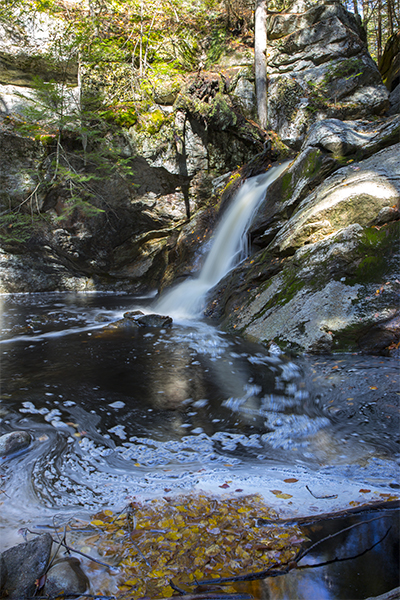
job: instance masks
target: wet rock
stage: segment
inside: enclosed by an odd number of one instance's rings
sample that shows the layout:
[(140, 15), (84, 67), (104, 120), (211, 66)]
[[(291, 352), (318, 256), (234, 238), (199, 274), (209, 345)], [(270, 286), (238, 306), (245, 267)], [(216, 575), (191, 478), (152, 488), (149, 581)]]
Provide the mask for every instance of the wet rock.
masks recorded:
[(137, 319), (125, 318), (113, 322), (108, 324), (104, 327), (103, 331), (107, 332), (120, 330), (125, 330), (136, 329), (140, 327), (139, 323), (138, 323)]
[(2, 592), (4, 588), (7, 578), (7, 568), (4, 560), (2, 554), (0, 554), (0, 592)]
[(400, 587), (398, 587), (394, 589), (381, 595), (367, 598), (366, 600), (400, 600)]
[(138, 319), (138, 323), (143, 326), (150, 327), (164, 328), (165, 327), (171, 327), (173, 322), (172, 318), (168, 316), (164, 316), (156, 314), (148, 314), (143, 316)]
[(324, 118), (357, 119), (383, 113), (388, 107), (388, 92), (383, 83), (377, 67), (366, 50), (363, 31), (360, 24), (352, 13), (347, 12), (339, 3), (328, 2), (316, 5), (297, 1), (287, 12), (269, 15), (267, 24), (268, 46), (268, 115), (271, 128), (278, 133), (284, 143), (298, 150), (311, 124)]
[(51, 598), (57, 598), (61, 593), (66, 600), (70, 596), (74, 598), (79, 594), (83, 593), (89, 588), (90, 582), (80, 565), (80, 561), (74, 557), (70, 557), (55, 561), (49, 570), (46, 576), (46, 582), (42, 594)]
[(139, 310), (134, 310), (136, 311), (128, 311), (123, 314), (124, 319), (130, 319), (128, 320), (134, 319), (132, 320), (137, 320), (137, 318), (145, 314), (143, 312)]
[(28, 447), (32, 440), (31, 435), (26, 431), (14, 431), (0, 436), (0, 456), (4, 456), (16, 453)]
[[(208, 314), (217, 316), (225, 326), (250, 338), (268, 344), (272, 339), (285, 350), (317, 352), (330, 352), (334, 350), (361, 350), (365, 352), (389, 354), (396, 348), (400, 340), (399, 306), (400, 276), (398, 266), (400, 262), (399, 228), (400, 170), (398, 159), (400, 144), (395, 144), (360, 162), (352, 162), (338, 170), (293, 207), (285, 200), (273, 215), (264, 208), (264, 217), (271, 240), (266, 247), (225, 278), (209, 305)], [(292, 167), (294, 194), (305, 194), (307, 178)], [(281, 179), (281, 198), (284, 193), (286, 172)]]
[(6, 577), (2, 589), (2, 598), (9, 598), (13, 600), (18, 600), (33, 597), (36, 591), (36, 586), (35, 581), (41, 577), (45, 572), (49, 561), (52, 544), (52, 539), (50, 534), (46, 533), (37, 537), (30, 541), (13, 547), (3, 552), (2, 555), (3, 563), (6, 568)]

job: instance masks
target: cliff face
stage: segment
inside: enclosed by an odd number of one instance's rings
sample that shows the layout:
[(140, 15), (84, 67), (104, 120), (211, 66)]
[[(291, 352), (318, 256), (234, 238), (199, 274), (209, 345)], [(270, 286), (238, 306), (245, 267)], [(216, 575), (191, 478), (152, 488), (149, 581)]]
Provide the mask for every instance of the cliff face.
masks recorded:
[[(389, 104), (389, 92), (366, 49), (363, 31), (356, 18), (335, 1), (311, 6), (302, 1), (285, 13), (268, 15), (268, 112), (271, 131), (265, 132), (256, 125), (252, 45), (228, 48), (214, 64), (191, 73), (149, 71), (147, 89), (128, 96), (127, 66), (121, 63), (111, 74), (97, 65), (81, 65), (79, 88), (76, 63), (47, 63), (46, 46), (50, 31), (62, 26), (57, 22), (35, 23), (24, 47), (15, 31), (5, 29), (0, 54), (1, 113), (0, 146), (1, 219), (0, 292), (74, 289), (125, 290), (133, 293), (154, 290), (198, 269), (202, 246), (210, 237), (219, 213), (244, 178), (264, 170), (274, 160), (298, 153), (287, 172), (274, 183), (252, 226), (253, 256), (231, 273), (213, 294), (208, 312), (226, 327), (263, 342), (277, 341), (285, 348), (314, 351), (354, 348), (386, 352), (398, 343), (396, 251), (397, 213), (399, 172), (395, 158), (400, 130), (395, 103)], [(106, 103), (114, 93), (121, 96), (121, 107), (106, 112), (95, 137), (81, 134), (71, 116), (72, 126), (58, 138), (21, 132), (21, 112), (38, 97), (32, 85), (31, 74), (64, 82), (68, 89), (64, 107), (72, 116), (78, 103)], [(76, 178), (55, 176), (54, 157), (59, 154), (59, 164)], [(69, 210), (71, 185), (76, 186), (77, 203)], [(101, 150), (102, 161), (94, 166), (91, 160)], [(85, 201), (88, 196), (95, 209), (90, 211)]]
[(287, 13), (269, 15), (267, 27), (269, 44), (267, 52), (269, 81), (268, 92), (268, 115), (271, 128), (278, 133), (283, 142), (298, 150), (310, 126), (323, 118), (338, 118), (342, 120), (368, 118), (383, 114), (388, 108), (388, 94), (377, 67), (367, 51), (364, 31), (354, 15), (346, 11), (340, 3), (334, 1), (315, 5), (304, 6), (304, 2), (294, 4)]

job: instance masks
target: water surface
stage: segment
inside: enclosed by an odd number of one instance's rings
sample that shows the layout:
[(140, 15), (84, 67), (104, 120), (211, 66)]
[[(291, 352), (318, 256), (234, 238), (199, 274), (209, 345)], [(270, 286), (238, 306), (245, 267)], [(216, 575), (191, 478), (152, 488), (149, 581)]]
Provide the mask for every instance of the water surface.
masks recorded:
[[(50, 293), (1, 296), (1, 434), (17, 429), (31, 432), (33, 439), (31, 448), (2, 462), (2, 547), (22, 542), (17, 530), (22, 526), (37, 527), (79, 515), (90, 515), (102, 507), (121, 508), (134, 496), (140, 498), (197, 490), (235, 494), (259, 492), (283, 515), (327, 512), (354, 503), (386, 498), (398, 488), (398, 436), (369, 411), (352, 410), (354, 402), (347, 401), (346, 410), (334, 410), (341, 378), (353, 370), (359, 357), (342, 357), (338, 368), (329, 357), (317, 359), (329, 372), (323, 381), (309, 361), (271, 354), (263, 347), (224, 333), (204, 322), (176, 323), (170, 328), (108, 329), (107, 324), (120, 318), (127, 311), (147, 301), (123, 295)], [(392, 363), (380, 359), (382, 373), (392, 374)], [(377, 359), (362, 358), (374, 369)], [(289, 494), (289, 498), (277, 498), (277, 490)], [(329, 387), (333, 376), (339, 387)]]

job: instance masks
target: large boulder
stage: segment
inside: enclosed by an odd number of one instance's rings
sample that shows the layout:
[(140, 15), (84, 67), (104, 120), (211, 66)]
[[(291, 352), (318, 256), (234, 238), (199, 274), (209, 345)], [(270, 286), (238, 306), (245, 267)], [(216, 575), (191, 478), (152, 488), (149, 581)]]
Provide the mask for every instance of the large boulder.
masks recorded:
[(36, 582), (45, 574), (47, 566), (49, 562), (52, 545), (52, 538), (50, 534), (46, 533), (33, 539), (28, 542), (19, 544), (3, 552), (1, 556), (1, 564), (4, 568), (5, 572), (5, 577), (1, 577), (2, 583), (2, 587), (0, 591), (0, 597), (17, 600), (33, 597), (37, 591), (37, 587)]
[[(296, 351), (327, 352), (338, 350), (357, 350), (388, 353), (397, 347), (400, 338), (399, 287), (399, 231), (400, 167), (398, 159), (400, 144), (393, 144), (360, 161), (346, 159), (347, 165), (338, 169), (331, 154), (308, 145), (290, 167), (271, 188), (271, 202), (266, 202), (259, 215), (255, 235), (261, 249), (224, 279), (211, 299), (207, 313), (220, 319), (226, 328), (240, 332), (247, 337), (268, 344), (273, 340), (283, 348)], [(383, 142), (389, 130), (393, 132), (395, 120), (385, 121), (373, 145), (370, 135), (363, 140), (364, 151)], [(348, 145), (351, 150), (354, 130), (343, 128)], [(317, 127), (310, 135), (310, 142), (320, 138)], [(331, 123), (320, 123), (321, 134)], [(337, 170), (327, 178), (327, 172)], [(315, 187), (311, 193), (308, 186)]]
[(311, 124), (319, 120), (328, 118), (357, 119), (385, 113), (389, 105), (387, 90), (383, 84), (378, 68), (368, 53), (365, 41), (365, 34), (358, 20), (337, 1), (329, 1), (316, 5), (310, 5), (301, 1), (294, 4), (287, 12), (268, 15), (267, 26), (268, 45), (267, 56), (268, 88), (268, 117), (270, 127), (279, 134), (283, 142), (295, 149), (299, 149)]

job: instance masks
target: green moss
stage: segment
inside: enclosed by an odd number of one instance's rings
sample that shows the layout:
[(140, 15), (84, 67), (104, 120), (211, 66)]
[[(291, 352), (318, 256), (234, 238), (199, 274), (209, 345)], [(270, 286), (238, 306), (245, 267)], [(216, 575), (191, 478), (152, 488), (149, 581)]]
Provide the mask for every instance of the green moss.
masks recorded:
[(104, 118), (107, 122), (114, 123), (119, 126), (123, 128), (129, 128), (137, 122), (138, 118), (136, 107), (132, 104), (125, 103), (127, 104), (118, 104), (110, 106), (107, 110), (100, 112), (100, 117)]
[(281, 178), (281, 190), (284, 197), (282, 200), (287, 198), (288, 194), (288, 192), (292, 192), (293, 187), (292, 174), (288, 172), (286, 172)]
[(303, 168), (302, 176), (309, 178), (313, 177), (320, 169), (322, 164), (322, 160), (323, 156), (321, 150), (315, 149), (308, 154), (306, 162)]
[(368, 328), (365, 323), (359, 324), (355, 324), (349, 325), (343, 329), (335, 332), (334, 341), (334, 352), (349, 352), (360, 349), (358, 347), (357, 341), (365, 332)]
[(171, 116), (163, 113), (160, 109), (156, 109), (156, 110), (149, 112), (141, 114), (138, 123), (138, 129), (147, 133), (153, 135), (157, 134), (164, 125), (170, 121)]
[(362, 284), (375, 282), (379, 283), (384, 277), (390, 266), (391, 258), (392, 253), (398, 249), (400, 238), (400, 222), (398, 221), (386, 225), (380, 228), (372, 227), (365, 228), (361, 237), (358, 250), (360, 258), (355, 274), (345, 282), (351, 285), (358, 283)]
[(293, 118), (293, 115), (297, 112), (299, 99), (303, 94), (302, 86), (294, 80), (288, 77), (283, 77), (279, 79), (277, 85), (276, 100), (274, 101), (276, 105), (284, 114), (288, 119)]
[(329, 68), (323, 80), (325, 85), (338, 78), (345, 78), (347, 79), (360, 76), (364, 65), (361, 59), (356, 57), (353, 57), (348, 59), (343, 60), (338, 64)]
[(241, 178), (241, 176), (239, 172), (236, 172), (230, 176), (228, 181), (223, 190), (221, 195), (227, 192), (234, 182)]

